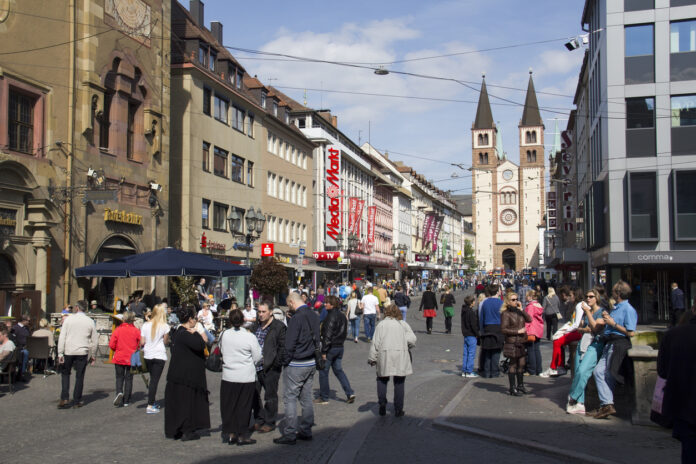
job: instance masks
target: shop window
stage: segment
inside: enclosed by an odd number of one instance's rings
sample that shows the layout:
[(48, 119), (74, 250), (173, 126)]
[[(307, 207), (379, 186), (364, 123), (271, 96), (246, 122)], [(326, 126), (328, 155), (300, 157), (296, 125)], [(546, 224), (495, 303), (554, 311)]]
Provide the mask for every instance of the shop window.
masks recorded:
[(673, 174), (674, 204), (674, 227), (676, 240), (696, 240), (696, 171), (675, 170)]
[(696, 20), (672, 22), (670, 26), (670, 81), (696, 80)]
[(202, 228), (207, 229), (209, 228), (209, 218), (210, 204), (211, 204), (210, 200), (203, 199), (202, 202), (202, 211), (201, 220), (202, 220), (201, 224)]
[(629, 241), (654, 241), (658, 240), (657, 202), (657, 180), (655, 172), (628, 172), (628, 209)]
[(33, 154), (34, 122), (34, 106), (35, 98), (11, 89), (9, 93), (8, 122), (8, 135), (9, 149), (20, 152), (29, 154)]
[(214, 147), (214, 151), (213, 170), (215, 175), (222, 177), (227, 177), (227, 168), (228, 152), (218, 147)]
[(691, 155), (696, 154), (696, 95), (671, 96), (671, 141), (672, 155)]
[(653, 97), (628, 98), (626, 101), (626, 157), (641, 157), (656, 156), (655, 119), (655, 100)]
[(654, 24), (642, 24), (644, 25), (625, 26), (625, 84), (629, 84), (650, 83), (654, 82)]
[(244, 183), (244, 159), (236, 155), (232, 155), (231, 160), (231, 179), (236, 182), (240, 183)]
[(227, 205), (215, 202), (214, 204), (213, 219), (213, 226), (215, 230), (222, 231), (227, 231), (227, 215), (228, 207)]

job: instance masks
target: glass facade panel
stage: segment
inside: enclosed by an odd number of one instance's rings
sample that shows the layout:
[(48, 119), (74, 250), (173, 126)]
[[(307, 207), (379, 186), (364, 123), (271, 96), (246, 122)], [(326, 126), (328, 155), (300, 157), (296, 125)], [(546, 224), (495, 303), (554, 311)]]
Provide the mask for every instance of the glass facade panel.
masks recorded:
[(629, 240), (634, 241), (652, 241), (658, 239), (657, 218), (657, 185), (655, 172), (628, 172), (629, 206)]
[(696, 240), (696, 171), (674, 171), (674, 178), (675, 218), (674, 230), (675, 228), (675, 238), (678, 240)]

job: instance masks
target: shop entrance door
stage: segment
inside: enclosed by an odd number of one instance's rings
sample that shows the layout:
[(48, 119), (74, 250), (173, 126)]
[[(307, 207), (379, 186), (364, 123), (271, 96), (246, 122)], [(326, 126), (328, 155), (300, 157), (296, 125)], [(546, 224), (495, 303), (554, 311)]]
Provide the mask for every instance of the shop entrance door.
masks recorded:
[(21, 314), (28, 314), (30, 317), (31, 323), (34, 328), (37, 328), (39, 320), (43, 317), (41, 305), (41, 291), (25, 291), (12, 294), (12, 310), (11, 315), (16, 321), (20, 320)]
[(671, 282), (680, 282), (682, 278), (681, 271), (677, 269), (673, 270), (649, 270), (645, 269), (642, 273), (641, 297), (639, 313), (641, 323), (658, 322), (664, 322), (669, 321)]

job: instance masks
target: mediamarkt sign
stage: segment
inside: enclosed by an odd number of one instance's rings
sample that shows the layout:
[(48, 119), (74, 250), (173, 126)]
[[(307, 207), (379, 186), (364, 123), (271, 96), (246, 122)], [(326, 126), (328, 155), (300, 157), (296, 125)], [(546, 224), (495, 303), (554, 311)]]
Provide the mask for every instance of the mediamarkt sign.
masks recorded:
[(325, 162), (325, 190), (326, 200), (325, 231), (325, 246), (338, 246), (337, 235), (342, 232), (341, 222), (342, 198), (340, 184), (341, 160), (340, 149), (335, 146), (327, 146)]

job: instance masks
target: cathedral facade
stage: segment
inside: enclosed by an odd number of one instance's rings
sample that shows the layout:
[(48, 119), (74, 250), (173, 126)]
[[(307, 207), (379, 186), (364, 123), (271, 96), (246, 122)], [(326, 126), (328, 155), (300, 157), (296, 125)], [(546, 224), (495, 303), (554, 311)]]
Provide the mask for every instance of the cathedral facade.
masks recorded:
[(475, 250), (480, 269), (491, 270), (498, 268), (520, 271), (524, 268), (538, 268), (539, 261), (540, 228), (543, 224), (545, 207), (544, 203), (545, 193), (544, 125), (540, 114), (531, 73), (521, 120), (518, 126), (519, 148), (519, 165), (509, 160), (502, 148), (502, 134), (494, 122), (484, 77), (482, 84), (475, 121), (472, 126), (472, 186), (473, 222), (476, 235)]

